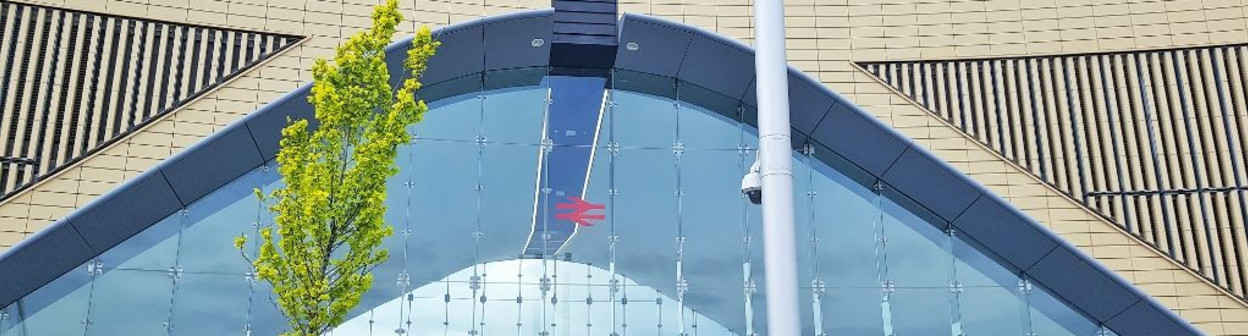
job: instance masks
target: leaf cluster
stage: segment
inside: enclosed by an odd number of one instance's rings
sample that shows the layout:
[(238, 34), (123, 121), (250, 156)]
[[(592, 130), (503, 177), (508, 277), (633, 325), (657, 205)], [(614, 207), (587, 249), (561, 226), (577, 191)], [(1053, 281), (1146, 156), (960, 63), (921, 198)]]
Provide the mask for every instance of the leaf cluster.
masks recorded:
[[(258, 278), (272, 284), (277, 305), (290, 321), (291, 330), (284, 336), (318, 336), (343, 322), (348, 312), (356, 306), (373, 283), (372, 269), (388, 259), (388, 252), (381, 247), (383, 239), (393, 234), (393, 227), (384, 223), (386, 180), (397, 173), (395, 162), (398, 146), (411, 141), (407, 127), (419, 121), (428, 107), (414, 95), (421, 86), (419, 78), (440, 43), (434, 40), (428, 27), (422, 28), (413, 40), (404, 63), (404, 78), (397, 90), (389, 84), (390, 77), (385, 60), (385, 49), (403, 18), (395, 0), (388, 0), (372, 12), (373, 27), (352, 36), (337, 48), (332, 62), (318, 58), (312, 69), (314, 82), (309, 99), (319, 126), (311, 130), (308, 119), (293, 121), (283, 129), (277, 161), (279, 173), (286, 184), (267, 195), (257, 189), (256, 193), (276, 216), (274, 226), (260, 229), (259, 255), (252, 262)], [(248, 243), (243, 235), (234, 242), (240, 249)]]

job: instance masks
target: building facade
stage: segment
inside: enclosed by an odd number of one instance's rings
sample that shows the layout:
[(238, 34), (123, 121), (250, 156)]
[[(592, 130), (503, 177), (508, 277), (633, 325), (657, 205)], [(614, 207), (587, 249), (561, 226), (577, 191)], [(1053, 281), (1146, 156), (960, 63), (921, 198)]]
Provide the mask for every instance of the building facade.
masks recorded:
[[(1212, 1), (1108, 2), (918, 1), (786, 1), (790, 54), (803, 294), (803, 327), (809, 334), (1092, 335), (1248, 334), (1243, 278), (1246, 111), (1242, 57), (1248, 29), (1242, 4)], [(388, 218), (399, 230), (386, 244), (396, 256), (378, 271), (377, 285), (342, 332), (512, 334), (765, 334), (757, 211), (735, 190), (755, 148), (749, 3), (724, 0), (668, 3), (583, 1), (478, 3), (422, 1), (403, 4), (408, 34), (420, 24), (436, 25), (443, 44), (420, 93), (433, 107), (400, 157), (401, 174), (391, 181)], [(279, 183), (268, 165), (276, 149), (276, 132), (289, 116), (309, 116), (305, 88), (310, 60), (328, 55), (340, 39), (366, 26), (373, 2), (3, 2), (5, 176), (0, 244), (14, 247), (0, 257), (0, 335), (276, 333), (282, 327), (262, 283), (254, 282), (228, 239), (269, 223), (249, 191)], [(560, 216), (560, 203), (602, 203), (604, 221), (578, 224)]]

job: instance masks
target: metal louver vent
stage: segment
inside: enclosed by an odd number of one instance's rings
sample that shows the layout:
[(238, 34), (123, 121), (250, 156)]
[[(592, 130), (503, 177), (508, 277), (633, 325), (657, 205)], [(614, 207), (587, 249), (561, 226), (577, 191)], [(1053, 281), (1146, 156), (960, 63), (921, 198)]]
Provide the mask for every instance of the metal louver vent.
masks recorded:
[(0, 171), (0, 199), (8, 198), (24, 188), (113, 142), (161, 115), (172, 111), (298, 41), (302, 37), (198, 26), (91, 13), (4, 1), (0, 1)]
[(966, 60), (862, 63), (861, 67), (923, 107), (1051, 185), (1073, 197), (1172, 257), (1241, 297), (1248, 291), (1248, 242), (1244, 225), (1248, 214), (1248, 167), (1245, 163), (1248, 134), (1248, 44), (1153, 51)]

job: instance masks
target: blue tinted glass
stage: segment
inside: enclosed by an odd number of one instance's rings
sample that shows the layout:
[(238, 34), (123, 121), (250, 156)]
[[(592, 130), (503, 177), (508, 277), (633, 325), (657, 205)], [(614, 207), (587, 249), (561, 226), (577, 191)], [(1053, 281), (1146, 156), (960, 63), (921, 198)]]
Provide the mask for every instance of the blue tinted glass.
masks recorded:
[(1049, 335), (1095, 335), (1099, 327), (1082, 315), (1072, 310), (1063, 302), (1055, 297), (1044, 288), (1029, 281), (1025, 287), (1028, 303), (1030, 308), (1028, 313), (1034, 333)]
[(963, 290), (958, 296), (962, 323), (967, 333), (1000, 335), (1025, 334), (1031, 331), (1027, 315), (1027, 304), (1020, 277), (1008, 270), (995, 260), (980, 252), (974, 243), (961, 239), (953, 239), (953, 250), (956, 257), (955, 262), (956, 281)]
[(800, 232), (809, 232), (819, 240), (817, 249), (809, 251), (816, 256), (813, 267), (818, 267), (820, 277), (829, 287), (872, 288), (878, 289), (884, 278), (879, 262), (883, 261), (881, 238), (877, 232), (880, 213), (875, 204), (876, 197), (869, 189), (854, 182), (807, 156), (800, 161), (810, 166), (795, 170), (810, 180), (802, 182), (799, 176), (797, 181), (807, 186), (810, 190), (794, 189), (799, 195), (795, 198), (798, 209), (798, 222), (806, 225)]
[(443, 100), (429, 104), (430, 111), (424, 114), (422, 122), (413, 126), (411, 132), (418, 140), (457, 141), (463, 141), (470, 142), (475, 139), (481, 126), (481, 99), (475, 94), (469, 94)]
[[(186, 209), (186, 223), (182, 231), (178, 259), (178, 263), (185, 272), (223, 274), (242, 276), (251, 268), (238, 249), (221, 249), (222, 244), (232, 244), (235, 237), (246, 235), (250, 237), (255, 237), (254, 231), (262, 220), (260, 201), (255, 197), (254, 190), (270, 181), (277, 174), (268, 174), (263, 170), (255, 170), (218, 189), (213, 193), (196, 202)], [(249, 246), (247, 250), (251, 254), (254, 249)]]
[(1026, 335), (1027, 329), (1025, 303), (1018, 290), (1014, 287), (980, 286), (966, 287), (958, 296), (962, 324), (966, 333), (976, 335)]
[(952, 330), (951, 318), (950, 313), (952, 296), (948, 288), (921, 288), (903, 287), (890, 290), (891, 321), (893, 325), (895, 334), (923, 334), (942, 333), (946, 330)]
[(950, 273), (953, 266), (953, 259), (947, 249), (948, 237), (940, 229), (894, 202), (886, 199), (882, 204), (884, 213), (883, 223), (884, 250), (887, 267), (886, 276), (899, 287), (928, 287), (947, 288), (950, 283)]
[[(112, 270), (95, 278), (91, 299), (90, 324), (87, 330), (87, 335), (158, 335), (165, 334), (169, 327), (170, 308), (174, 274), (168, 271), (126, 270)], [(123, 304), (127, 309), (119, 309)]]
[(831, 288), (821, 298), (821, 307), (823, 331), (830, 335), (885, 335), (882, 310), (882, 291), (877, 287), (870, 287), (866, 288)]
[(176, 214), (162, 220), (101, 254), (98, 258), (102, 263), (102, 267), (106, 270), (138, 270), (164, 272), (176, 264), (179, 241), (178, 237), (184, 221), (184, 216)]
[(733, 150), (738, 149), (739, 145), (744, 143), (743, 138), (750, 136), (742, 129), (750, 127), (726, 116), (686, 102), (682, 102), (677, 114), (680, 142), (690, 149), (710, 149)]
[(677, 106), (675, 101), (668, 99), (644, 94), (616, 91), (614, 114), (612, 118), (614, 137), (622, 146), (641, 148), (671, 148), (675, 140), (677, 125)]
[(88, 320), (89, 302), (93, 290), (90, 282), (98, 268), (93, 261), (87, 264), (76, 268), (23, 298), (3, 310), (4, 319), (0, 321), (0, 335), (9, 336), (57, 335), (84, 335)]
[[(542, 135), (540, 131), (542, 125), (544, 108), (547, 91), (545, 86), (535, 87), (504, 89), (489, 92), (485, 100), (478, 105), (478, 109), (482, 109), (481, 133), (492, 143), (516, 144), (536, 144), (540, 143)], [(435, 113), (444, 113), (440, 111)]]
[[(383, 242), (391, 257), (374, 271), (375, 284), (338, 332), (354, 334), (458, 334), (462, 335), (635, 334), (741, 335), (766, 333), (760, 213), (740, 192), (740, 178), (756, 158), (757, 134), (724, 99), (666, 86), (642, 93), (611, 89), (603, 96), (600, 78), (549, 77), (535, 85), (469, 93), (431, 103), (423, 122), (411, 128), (416, 139), (398, 150), (398, 174), (388, 182), (386, 221), (395, 226), (395, 234)], [(805, 150), (793, 154), (803, 330), (813, 335), (1093, 335), (1099, 327), (1038, 286), (1032, 285), (979, 246), (887, 186), (876, 189), (873, 177), (824, 162), (836, 155)], [(254, 281), (244, 255), (255, 257), (255, 239), (239, 253), (230, 240), (273, 223), (272, 217), (252, 195), (252, 188), (272, 189), (282, 184), (273, 170), (261, 167), (222, 187), (99, 256), (98, 261), (74, 270), (0, 313), (0, 335), (213, 335), (226, 334), (277, 335), (287, 326), (272, 302), (272, 289), (262, 281)], [(576, 223), (565, 218), (575, 206), (570, 196), (604, 208), (587, 211), (604, 217)]]
[(19, 323), (18, 318), (19, 307), (16, 303), (0, 309), (0, 336), (7, 335), (23, 335), (20, 329), (11, 329)]
[(263, 281), (254, 281), (251, 285), (251, 289), (249, 301), (248, 320), (247, 328), (252, 331), (252, 335), (278, 335), (287, 329), (287, 321), (277, 308), (275, 302), (275, 296), (270, 285)]
[(239, 333), (246, 329), (250, 291), (248, 278), (240, 275), (231, 275), (188, 273), (181, 276), (177, 281), (173, 300), (171, 336), (227, 335)]

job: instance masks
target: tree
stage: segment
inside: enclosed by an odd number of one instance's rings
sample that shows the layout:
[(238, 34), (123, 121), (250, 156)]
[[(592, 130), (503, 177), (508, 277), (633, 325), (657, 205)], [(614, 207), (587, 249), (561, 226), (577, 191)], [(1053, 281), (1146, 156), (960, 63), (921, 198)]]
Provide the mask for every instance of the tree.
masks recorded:
[[(413, 40), (404, 63), (407, 77), (396, 90), (390, 86), (384, 51), (403, 18), (397, 9), (397, 0), (389, 0), (372, 12), (373, 27), (354, 35), (338, 47), (332, 63), (319, 58), (312, 67), (314, 83), (309, 98), (320, 126), (310, 131), (307, 119), (295, 120), (283, 129), (277, 160), (285, 185), (265, 196), (258, 188), (255, 193), (276, 215), (274, 226), (261, 228), (259, 254), (252, 262), (258, 278), (270, 283), (276, 295), (275, 303), (289, 320), (290, 329), (284, 336), (317, 336), (342, 323), (349, 311), (357, 305), (374, 280), (371, 271), (388, 258), (388, 252), (381, 247), (383, 239), (393, 234), (393, 227), (384, 223), (386, 180), (397, 172), (395, 161), (398, 146), (410, 141), (407, 127), (420, 121), (427, 108), (423, 101), (416, 100), (414, 92), (422, 86), (418, 79), (440, 43), (432, 40), (428, 27), (422, 28)], [(235, 246), (241, 250), (248, 242), (245, 235), (235, 239)]]

